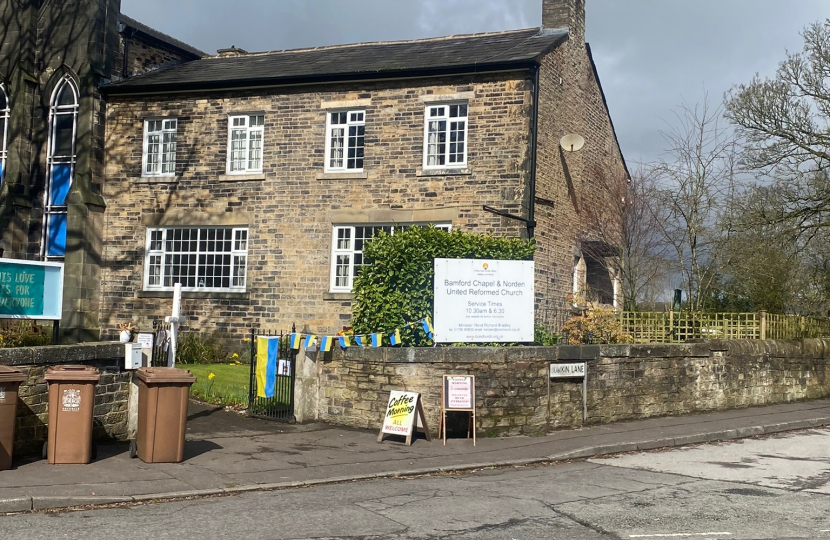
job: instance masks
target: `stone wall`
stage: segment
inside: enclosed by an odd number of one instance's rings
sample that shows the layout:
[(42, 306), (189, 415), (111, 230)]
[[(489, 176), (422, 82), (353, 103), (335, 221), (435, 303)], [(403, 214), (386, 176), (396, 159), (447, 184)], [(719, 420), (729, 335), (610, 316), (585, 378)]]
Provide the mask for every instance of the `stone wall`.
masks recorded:
[(127, 438), (129, 401), (132, 383), (132, 372), (123, 370), (124, 345), (117, 343), (92, 343), (81, 345), (57, 346), (5, 349), (0, 349), (0, 365), (10, 366), (23, 372), (28, 378), (20, 388), (14, 454), (18, 456), (38, 455), (47, 437), (48, 415), (48, 384), (42, 379), (49, 367), (59, 364), (75, 364), (90, 365), (99, 368), (101, 378), (96, 388), (94, 415), (94, 438), (99, 439), (110, 439), (123, 440)]
[(580, 361), (588, 362), (588, 424), (596, 424), (830, 397), (830, 340), (778, 341), (749, 341), (719, 341), (696, 344), (623, 345), (504, 348), (349, 349), (326, 354), (306, 353), (318, 363), (316, 377), (319, 390), (316, 396), (317, 418), (329, 423), (362, 428), (379, 429), (391, 389), (422, 393), (430, 429), (437, 433), (442, 374), (476, 375), (476, 402), (479, 434), (493, 436), (541, 434), (557, 428), (582, 426), (582, 379), (548, 379), (548, 363)]

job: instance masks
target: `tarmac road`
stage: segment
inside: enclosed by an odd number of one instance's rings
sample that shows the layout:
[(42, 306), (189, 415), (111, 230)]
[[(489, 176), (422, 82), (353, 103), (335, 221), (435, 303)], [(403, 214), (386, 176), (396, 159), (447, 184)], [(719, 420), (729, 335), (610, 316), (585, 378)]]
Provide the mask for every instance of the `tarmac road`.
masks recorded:
[(388, 479), (270, 492), (254, 492), (233, 496), (79, 512), (0, 516), (0, 538), (19, 540), (68, 538), (96, 540), (165, 539), (386, 539), (408, 538), (419, 539), (487, 540), (682, 538), (773, 539), (830, 537), (830, 430), (818, 429), (754, 439), (680, 448), (672, 451), (647, 452), (559, 465), (482, 470), (469, 474), (402, 479)]

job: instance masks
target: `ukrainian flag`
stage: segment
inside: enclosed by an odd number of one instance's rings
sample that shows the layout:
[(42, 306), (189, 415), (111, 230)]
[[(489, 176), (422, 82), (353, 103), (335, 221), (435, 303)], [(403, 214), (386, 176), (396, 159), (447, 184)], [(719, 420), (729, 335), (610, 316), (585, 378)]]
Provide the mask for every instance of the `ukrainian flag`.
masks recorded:
[(354, 338), (356, 346), (360, 347), (364, 347), (365, 345), (363, 340), (363, 336), (354, 336)]
[(432, 338), (434, 333), (434, 330), (429, 318), (428, 317), (421, 320), (424, 332), (426, 333), (428, 338)]
[(256, 372), (257, 396), (263, 398), (272, 398), (275, 394), (275, 387), (277, 368), (277, 356), (279, 341), (279, 337), (274, 337), (258, 336), (257, 341)]
[(371, 335), (371, 343), (373, 348), (377, 348), (381, 346), (381, 338), (380, 334), (376, 333), (372, 334)]
[(291, 350), (296, 350), (300, 349), (301, 345), (301, 334), (297, 333), (292, 333), (289, 338), (290, 346)]
[(350, 345), (348, 336), (340, 336), (339, 339), (339, 343), (341, 348), (345, 349), (349, 347)]
[(324, 352), (329, 352), (331, 349), (333, 339), (331, 337), (327, 336), (323, 336), (322, 338), (321, 336), (320, 346), (320, 350)]
[(304, 344), (304, 348), (309, 349), (313, 343), (316, 337), (317, 336), (311, 335), (313, 334), (308, 334), (305, 339)]
[(391, 345), (396, 346), (400, 344), (401, 342), (400, 330), (396, 329), (389, 337)]

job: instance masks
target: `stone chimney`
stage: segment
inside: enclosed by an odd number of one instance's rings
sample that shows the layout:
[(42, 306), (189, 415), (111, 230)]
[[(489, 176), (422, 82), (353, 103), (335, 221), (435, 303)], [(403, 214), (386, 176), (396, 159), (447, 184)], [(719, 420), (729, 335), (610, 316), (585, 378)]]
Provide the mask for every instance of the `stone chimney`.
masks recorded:
[(549, 29), (568, 28), (570, 39), (577, 43), (585, 43), (585, 0), (542, 0), (542, 28)]
[(232, 46), (231, 48), (219, 49), (217, 51), (217, 56), (221, 58), (226, 57), (234, 57), (243, 56), (249, 54), (246, 50)]

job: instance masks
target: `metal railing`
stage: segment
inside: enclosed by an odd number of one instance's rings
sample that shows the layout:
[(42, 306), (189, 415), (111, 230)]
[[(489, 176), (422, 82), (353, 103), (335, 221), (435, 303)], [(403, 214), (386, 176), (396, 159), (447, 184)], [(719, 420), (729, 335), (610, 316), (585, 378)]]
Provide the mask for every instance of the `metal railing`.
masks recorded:
[[(294, 391), (296, 360), (297, 352), (289, 348), (288, 332), (260, 331), (252, 330), (250, 336), (251, 347), (250, 352), (251, 358), (249, 387), (249, 403), (248, 412), (249, 416), (287, 422), (294, 422)], [(257, 380), (256, 375), (257, 359), (257, 336), (280, 336), (277, 358), (278, 366), (283, 365), (288, 373), (277, 371), (274, 396), (269, 398), (257, 396)]]

